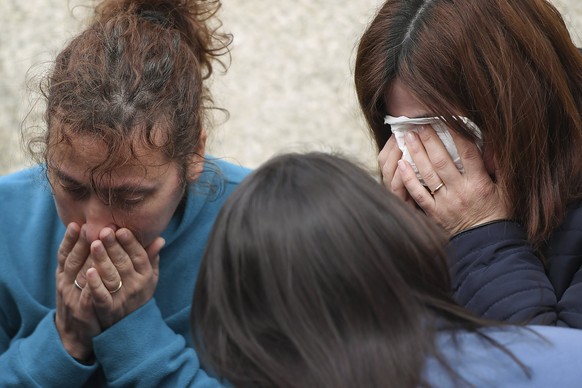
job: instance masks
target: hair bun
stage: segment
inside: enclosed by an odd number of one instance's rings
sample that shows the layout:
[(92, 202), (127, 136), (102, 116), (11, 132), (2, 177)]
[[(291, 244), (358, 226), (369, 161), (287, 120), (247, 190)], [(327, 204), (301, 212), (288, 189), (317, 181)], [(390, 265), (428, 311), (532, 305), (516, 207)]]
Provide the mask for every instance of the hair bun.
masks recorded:
[(173, 0), (105, 0), (96, 7), (96, 20), (105, 21), (124, 14), (128, 15), (133, 15), (138, 17), (161, 25), (167, 27), (174, 25), (176, 21), (174, 19), (183, 13), (187, 14), (197, 14), (202, 6), (201, 1)]
[(217, 13), (221, 6), (221, 0), (104, 0), (95, 7), (95, 22), (104, 25), (113, 21), (119, 22), (123, 25), (128, 22), (137, 29), (148, 29), (156, 25), (164, 29), (171, 29), (179, 32), (183, 40), (190, 48), (204, 69), (203, 78), (208, 78), (212, 72), (211, 60), (219, 57), (228, 52), (228, 46), (231, 41), (231, 36), (217, 31), (223, 25), (218, 19), (214, 22), (209, 22)]

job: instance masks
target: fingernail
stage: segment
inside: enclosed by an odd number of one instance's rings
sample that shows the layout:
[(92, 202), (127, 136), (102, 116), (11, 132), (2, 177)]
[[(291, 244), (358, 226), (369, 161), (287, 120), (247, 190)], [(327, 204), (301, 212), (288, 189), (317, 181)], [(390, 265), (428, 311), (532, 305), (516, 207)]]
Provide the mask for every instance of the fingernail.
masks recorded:
[(95, 253), (99, 253), (103, 252), (104, 248), (102, 242), (99, 240), (95, 240), (91, 245), (91, 250)]
[(97, 270), (93, 267), (92, 267), (88, 269), (87, 268), (86, 275), (87, 280), (91, 279), (89, 278), (94, 278), (94, 277), (97, 272)]
[(104, 235), (102, 241), (109, 243), (110, 243), (114, 242), (115, 238), (114, 231), (112, 230), (105, 230)]
[(86, 224), (84, 224), (81, 226), (80, 235), (81, 235), (83, 239), (87, 241), (87, 235), (86, 228)]
[(74, 237), (76, 232), (73, 223), (69, 223), (71, 224), (68, 224), (66, 230), (66, 234), (71, 237)]
[(405, 135), (406, 141), (410, 143), (411, 143), (417, 140), (416, 139), (415, 135), (413, 131), (408, 131)]
[(116, 236), (121, 239), (123, 240), (127, 240), (129, 238), (129, 234), (127, 229), (120, 229), (116, 232)]
[(398, 167), (401, 171), (405, 171), (406, 169), (406, 168), (405, 164), (403, 160), (398, 160)]

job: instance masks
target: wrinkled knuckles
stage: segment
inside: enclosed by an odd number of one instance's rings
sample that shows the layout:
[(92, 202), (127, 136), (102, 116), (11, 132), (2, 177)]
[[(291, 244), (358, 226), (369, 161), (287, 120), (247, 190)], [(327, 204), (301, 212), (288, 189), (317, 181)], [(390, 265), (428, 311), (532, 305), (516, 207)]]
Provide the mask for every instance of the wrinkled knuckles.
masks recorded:
[(384, 165), (381, 171), (384, 182), (391, 181), (393, 177), (393, 171), (390, 171), (390, 170), (387, 165)]
[(423, 178), (426, 183), (436, 181), (441, 182), (441, 180), (439, 176), (437, 175), (435, 171), (432, 170), (423, 175)]
[(57, 253), (58, 263), (62, 265), (64, 264), (70, 252), (69, 250), (62, 246), (59, 248)]
[(383, 167), (388, 158), (388, 152), (384, 149), (378, 154), (377, 161), (380, 168), (384, 168)]
[(446, 158), (437, 158), (436, 160), (432, 161), (431, 161), (436, 170), (440, 170), (444, 169), (450, 162), (451, 164), (451, 160)]
[(393, 180), (389, 183), (391, 184), (386, 184), (386, 187), (388, 187), (390, 192), (397, 194), (402, 190), (402, 186), (401, 184), (396, 182)]
[(482, 160), (482, 157), (480, 151), (475, 147), (469, 147), (462, 149), (460, 152), (461, 159), (468, 160)]
[(427, 210), (432, 203), (434, 203), (433, 197), (425, 190), (426, 194), (424, 193), (417, 193), (411, 194), (412, 199), (426, 212), (428, 212)]
[(72, 283), (70, 284), (62, 279), (58, 279), (56, 284), (56, 288), (57, 294), (63, 295), (65, 292), (73, 286), (74, 288), (74, 284)]
[(442, 143), (439, 137), (434, 130), (431, 125), (422, 125), (419, 129), (419, 130), (416, 134), (418, 139), (423, 143), (428, 143), (433, 142)]
[(68, 258), (67, 259), (64, 264), (63, 268), (63, 272), (68, 273), (74, 272), (78, 271), (79, 267), (78, 264), (72, 261)]

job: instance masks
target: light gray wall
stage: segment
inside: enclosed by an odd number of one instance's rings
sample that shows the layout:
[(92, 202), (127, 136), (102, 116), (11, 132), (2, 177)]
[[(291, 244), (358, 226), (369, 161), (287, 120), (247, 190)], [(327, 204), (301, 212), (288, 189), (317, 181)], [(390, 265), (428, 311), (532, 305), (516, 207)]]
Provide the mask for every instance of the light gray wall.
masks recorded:
[[(216, 128), (211, 130), (209, 148), (212, 153), (254, 167), (275, 153), (291, 150), (321, 149), (342, 151), (370, 166), (375, 166), (375, 154), (356, 105), (352, 82), (355, 44), (381, 0), (340, 1), (336, 0), (223, 0), (222, 18), (226, 29), (234, 34), (231, 65), (227, 75), (217, 77), (212, 86), (216, 104), (230, 111), (230, 119), (224, 123), (218, 116)], [(29, 69), (29, 76), (40, 73), (68, 39), (81, 28), (86, 9), (81, 5), (92, 4), (87, 0), (0, 0), (0, 175), (14, 170), (28, 163), (19, 145), (20, 125), (36, 96), (28, 91), (25, 81)], [(582, 0), (552, 0), (563, 14), (578, 45), (582, 45)], [(37, 108), (26, 122), (27, 126), (40, 122)]]

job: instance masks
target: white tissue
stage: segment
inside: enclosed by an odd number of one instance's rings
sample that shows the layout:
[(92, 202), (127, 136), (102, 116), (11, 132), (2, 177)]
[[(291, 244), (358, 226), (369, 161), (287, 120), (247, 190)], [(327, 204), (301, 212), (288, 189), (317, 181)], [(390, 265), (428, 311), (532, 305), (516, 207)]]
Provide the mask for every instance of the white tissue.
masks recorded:
[[(443, 143), (459, 171), (464, 174), (464, 168), (461, 162), (458, 152), (448, 128), (443, 120), (438, 117), (416, 118), (411, 118), (404, 116), (395, 117), (387, 115), (383, 123), (390, 125), (392, 133), (394, 134), (398, 145), (403, 154), (402, 158), (410, 163), (418, 178), (421, 183), (426, 186), (405, 144), (404, 136), (409, 131), (414, 131), (418, 133), (419, 128), (423, 125), (431, 125)], [(479, 140), (477, 145), (480, 150), (482, 145), (481, 138), (481, 131), (472, 121), (465, 117), (457, 117), (470, 127)]]

